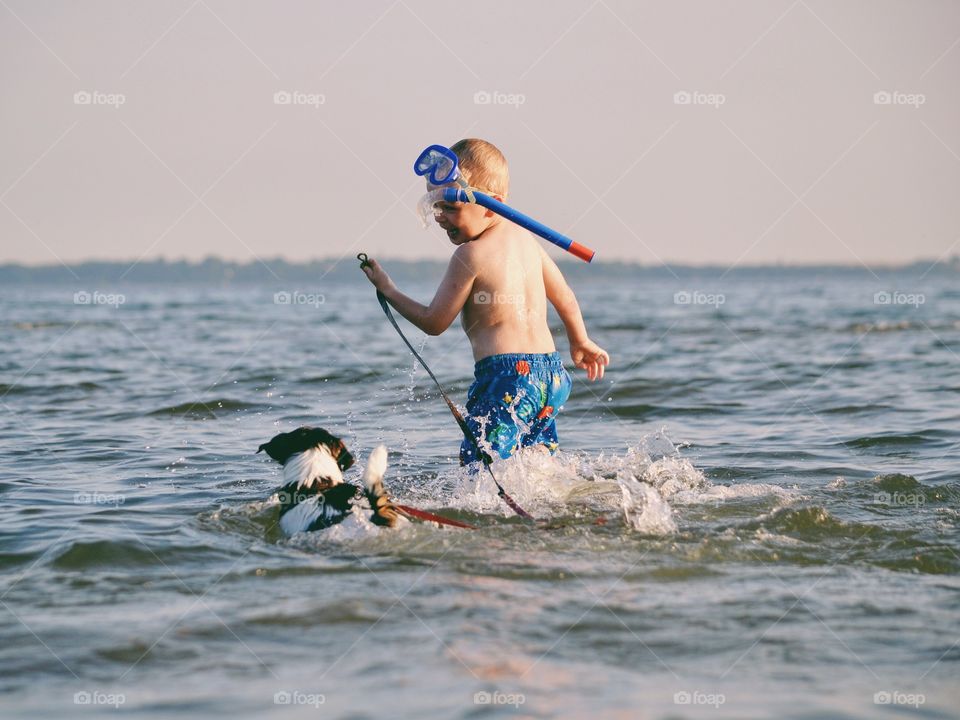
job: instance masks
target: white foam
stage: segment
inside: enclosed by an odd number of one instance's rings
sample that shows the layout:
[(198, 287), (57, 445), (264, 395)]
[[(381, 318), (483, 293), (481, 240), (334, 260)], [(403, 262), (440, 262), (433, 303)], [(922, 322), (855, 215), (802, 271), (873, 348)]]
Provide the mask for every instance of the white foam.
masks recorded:
[[(496, 461), (492, 467), (495, 476), (518, 504), (538, 518), (550, 519), (578, 514), (583, 511), (621, 514), (627, 526), (643, 534), (668, 535), (678, 530), (678, 508), (688, 505), (716, 503), (743, 498), (774, 497), (779, 503), (797, 498), (797, 492), (774, 485), (759, 483), (715, 485), (688, 459), (681, 456), (676, 447), (662, 431), (642, 438), (637, 446), (628, 448), (623, 455), (601, 453), (598, 457), (561, 452), (551, 456), (537, 448), (524, 449), (509, 459)], [(498, 495), (494, 484), (484, 469), (475, 473), (460, 469), (451, 477), (436, 478), (436, 486), (428, 489), (428, 496), (440, 506), (487, 514), (513, 515)]]
[(384, 528), (373, 523), (370, 519), (371, 512), (366, 504), (358, 502), (350, 513), (345, 517), (343, 521), (319, 532), (304, 532), (298, 533), (289, 539), (288, 543), (294, 546), (305, 548), (315, 547), (319, 544), (332, 543), (351, 543), (375, 537), (383, 533), (394, 533), (410, 524), (408, 520), (401, 516), (395, 528)]

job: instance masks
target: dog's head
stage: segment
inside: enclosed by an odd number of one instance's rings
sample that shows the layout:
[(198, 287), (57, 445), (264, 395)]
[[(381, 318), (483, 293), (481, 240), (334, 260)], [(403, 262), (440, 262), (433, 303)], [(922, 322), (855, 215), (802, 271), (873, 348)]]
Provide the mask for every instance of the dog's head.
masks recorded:
[(290, 432), (278, 434), (268, 442), (260, 445), (257, 452), (265, 451), (271, 458), (283, 465), (293, 456), (313, 448), (322, 448), (327, 450), (342, 472), (351, 467), (354, 461), (353, 457), (346, 448), (342, 440), (332, 435), (323, 429), (304, 426)]

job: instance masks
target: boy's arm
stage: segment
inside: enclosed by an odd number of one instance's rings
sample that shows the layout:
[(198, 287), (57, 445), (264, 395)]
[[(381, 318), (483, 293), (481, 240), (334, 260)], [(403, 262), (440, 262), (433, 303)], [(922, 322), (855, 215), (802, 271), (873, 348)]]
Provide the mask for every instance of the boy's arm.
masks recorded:
[(462, 246), (454, 252), (453, 257), (430, 305), (426, 306), (414, 300), (400, 291), (379, 264), (373, 259), (368, 260), (369, 265), (363, 268), (369, 279), (401, 315), (428, 335), (439, 335), (449, 327), (466, 302), (476, 274), (469, 253), (465, 252), (466, 246)]
[(587, 371), (588, 379), (592, 381), (603, 377), (605, 367), (611, 362), (608, 353), (589, 339), (576, 296), (565, 280), (560, 270), (544, 249), (540, 247), (542, 262), (544, 284), (547, 297), (558, 313), (566, 329), (570, 346), (571, 357), (576, 366)]

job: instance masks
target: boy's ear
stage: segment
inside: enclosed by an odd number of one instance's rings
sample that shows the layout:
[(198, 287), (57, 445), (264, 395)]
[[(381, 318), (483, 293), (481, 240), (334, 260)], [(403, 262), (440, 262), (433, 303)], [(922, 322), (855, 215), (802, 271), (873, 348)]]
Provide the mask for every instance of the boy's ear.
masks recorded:
[[(494, 211), (487, 209), (483, 217), (489, 218), (496, 214)], [(500, 202), (504, 202), (503, 196), (496, 194), (498, 195), (491, 195), (492, 198)]]

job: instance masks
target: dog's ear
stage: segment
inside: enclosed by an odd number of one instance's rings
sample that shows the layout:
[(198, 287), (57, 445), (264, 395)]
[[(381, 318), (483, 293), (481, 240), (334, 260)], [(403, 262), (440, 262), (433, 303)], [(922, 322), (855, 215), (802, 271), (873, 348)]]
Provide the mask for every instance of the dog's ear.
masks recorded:
[(290, 432), (278, 434), (267, 443), (261, 445), (257, 452), (264, 451), (273, 459), (283, 465), (293, 455), (315, 447), (322, 446), (326, 447), (342, 471), (348, 469), (354, 462), (352, 455), (348, 452), (343, 442), (323, 429), (304, 426)]
[(309, 427), (302, 427), (293, 431), (276, 435), (268, 442), (261, 445), (257, 452), (264, 451), (273, 459), (283, 465), (293, 455), (315, 446), (317, 442), (313, 435), (317, 431)]
[(347, 449), (342, 440), (321, 428), (310, 428), (308, 435), (309, 441), (315, 445), (322, 445), (326, 447), (337, 464), (341, 471), (345, 471), (353, 465), (354, 459), (352, 455)]
[(341, 471), (347, 471), (354, 463), (354, 459), (352, 455), (341, 440), (336, 439), (336, 443), (331, 448), (331, 452)]

